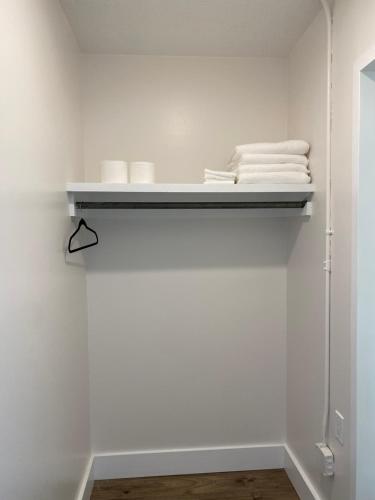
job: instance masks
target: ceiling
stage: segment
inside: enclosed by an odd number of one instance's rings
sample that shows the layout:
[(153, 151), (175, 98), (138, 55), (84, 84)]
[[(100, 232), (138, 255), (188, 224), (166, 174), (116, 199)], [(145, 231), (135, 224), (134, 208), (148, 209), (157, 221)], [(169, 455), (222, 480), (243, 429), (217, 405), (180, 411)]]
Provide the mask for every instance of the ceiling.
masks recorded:
[(88, 53), (147, 55), (231, 56), (286, 56), (321, 8), (320, 0), (60, 0), (63, 8), (73, 28), (82, 51)]

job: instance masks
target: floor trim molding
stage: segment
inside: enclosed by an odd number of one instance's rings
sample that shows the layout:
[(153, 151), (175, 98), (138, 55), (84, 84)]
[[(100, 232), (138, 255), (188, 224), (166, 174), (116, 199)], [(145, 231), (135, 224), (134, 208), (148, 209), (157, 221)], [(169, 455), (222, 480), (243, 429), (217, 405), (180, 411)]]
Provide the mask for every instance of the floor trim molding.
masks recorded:
[(285, 460), (284, 467), (287, 473), (289, 478), (298, 494), (301, 500), (322, 500), (320, 495), (315, 488), (309, 477), (299, 461), (288, 445), (285, 445)]
[(284, 462), (284, 446), (280, 444), (261, 444), (259, 445), (248, 445), (227, 447), (194, 448), (163, 450), (155, 450), (105, 454), (99, 454), (95, 456), (94, 465), (94, 479), (105, 479), (168, 475), (188, 474), (244, 470), (269, 469), (283, 468)]
[(242, 470), (285, 469), (301, 500), (323, 500), (320, 496), (296, 456), (287, 445), (280, 443), (244, 445), (239, 446), (153, 450), (96, 454), (91, 457), (86, 468), (76, 500), (89, 500), (93, 486), (94, 480), (169, 475), (238, 471)]
[(76, 496), (76, 500), (90, 500), (91, 495), (94, 484), (94, 461), (95, 457), (92, 455), (89, 459), (86, 466), (79, 488), (78, 492)]

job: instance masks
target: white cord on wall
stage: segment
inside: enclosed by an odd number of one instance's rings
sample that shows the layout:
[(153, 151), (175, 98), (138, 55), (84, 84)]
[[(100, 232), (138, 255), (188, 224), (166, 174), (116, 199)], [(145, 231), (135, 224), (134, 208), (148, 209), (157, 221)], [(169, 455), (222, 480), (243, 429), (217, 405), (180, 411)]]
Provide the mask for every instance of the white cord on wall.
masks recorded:
[(332, 120), (332, 25), (333, 21), (331, 9), (328, 0), (321, 0), (322, 5), (325, 12), (327, 24), (327, 133), (326, 146), (327, 150), (326, 165), (326, 223), (325, 246), (325, 260), (324, 264), (325, 276), (325, 335), (324, 358), (324, 405), (322, 425), (322, 443), (328, 446), (330, 419), (330, 398), (331, 366), (331, 286), (332, 240), (333, 233), (332, 222), (332, 169), (331, 146)]

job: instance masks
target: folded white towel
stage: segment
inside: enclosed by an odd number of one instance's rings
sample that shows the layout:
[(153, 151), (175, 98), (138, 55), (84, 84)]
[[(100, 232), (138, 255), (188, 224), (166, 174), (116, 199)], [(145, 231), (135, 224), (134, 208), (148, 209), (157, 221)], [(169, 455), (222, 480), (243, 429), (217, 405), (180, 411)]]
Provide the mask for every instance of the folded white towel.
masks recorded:
[(206, 177), (205, 176), (204, 181), (208, 181), (216, 183), (224, 182), (229, 183), (235, 183), (236, 179), (237, 178), (231, 179), (227, 179), (211, 177)]
[(306, 141), (302, 140), (288, 140), (283, 142), (273, 143), (258, 143), (239, 145), (235, 147), (235, 155), (246, 153), (259, 154), (286, 154), (305, 155), (309, 152), (310, 146)]
[(227, 180), (209, 179), (205, 179), (204, 182), (204, 184), (229, 184), (234, 185), (235, 183), (235, 179), (231, 180)]
[(278, 164), (242, 165), (239, 166), (234, 170), (237, 174), (252, 173), (281, 172), (299, 172), (309, 174), (309, 169), (305, 166), (300, 164), (286, 163), (284, 164)]
[(230, 162), (232, 163), (228, 166), (230, 171), (235, 168), (240, 165), (247, 165), (251, 164), (255, 165), (266, 164), (283, 164), (287, 163), (300, 164), (308, 167), (309, 162), (308, 158), (303, 155), (274, 154), (240, 154), (236, 161)]
[(235, 179), (236, 175), (234, 172), (226, 171), (218, 171), (207, 169), (204, 170), (205, 178), (221, 178), (230, 180), (231, 179)]
[(292, 172), (288, 173), (282, 172), (274, 172), (272, 173), (252, 173), (242, 174), (238, 176), (238, 183), (246, 183), (269, 184), (309, 184), (311, 181), (311, 177), (303, 173), (297, 172)]
[(216, 176), (210, 175), (206, 175), (204, 178), (204, 180), (211, 180), (222, 181), (235, 182), (237, 176), (235, 174), (235, 176), (231, 178), (227, 178)]

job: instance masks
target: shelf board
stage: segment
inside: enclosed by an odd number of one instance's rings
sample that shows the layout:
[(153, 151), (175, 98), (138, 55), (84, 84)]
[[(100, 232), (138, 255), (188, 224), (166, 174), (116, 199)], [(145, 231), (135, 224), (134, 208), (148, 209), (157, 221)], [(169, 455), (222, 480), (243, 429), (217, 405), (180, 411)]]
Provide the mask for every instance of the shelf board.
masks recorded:
[(278, 184), (271, 185), (251, 184), (120, 184), (86, 183), (68, 183), (67, 190), (69, 205), (69, 212), (71, 216), (85, 216), (96, 215), (101, 211), (111, 212), (115, 210), (159, 210), (163, 209), (178, 210), (245, 210), (253, 215), (302, 215), (309, 215), (311, 211), (311, 197), (315, 190), (314, 185)]

